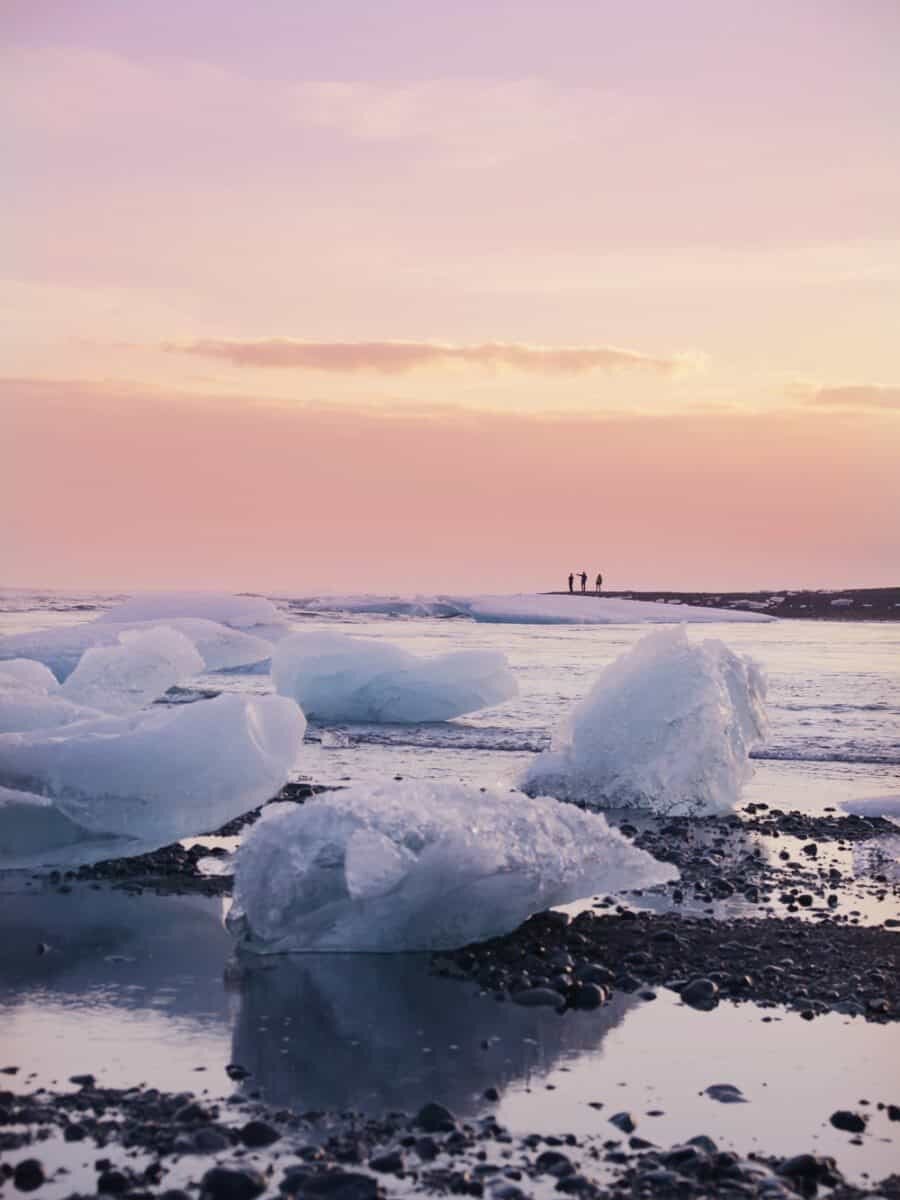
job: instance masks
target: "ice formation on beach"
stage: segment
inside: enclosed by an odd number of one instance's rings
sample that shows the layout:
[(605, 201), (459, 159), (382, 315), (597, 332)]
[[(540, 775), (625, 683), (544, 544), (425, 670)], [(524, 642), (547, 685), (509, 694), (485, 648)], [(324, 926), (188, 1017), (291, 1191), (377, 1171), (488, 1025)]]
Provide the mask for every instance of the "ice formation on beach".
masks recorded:
[(297, 700), (309, 718), (338, 721), (412, 723), (438, 722), (498, 704), (517, 695), (517, 685), (503, 654), (489, 651), (460, 651), (426, 659), (389, 643), (333, 633), (300, 633), (284, 639), (273, 652), (272, 675), (276, 690)]
[(231, 628), (204, 618), (186, 617), (171, 617), (154, 621), (118, 622), (100, 619), (76, 625), (16, 634), (0, 639), (0, 670), (7, 658), (22, 658), (35, 660), (48, 666), (58, 680), (63, 681), (72, 673), (85, 653), (93, 648), (118, 645), (123, 634), (161, 628), (173, 629), (187, 638), (196, 648), (207, 670), (214, 671), (251, 665), (270, 658), (273, 644), (262, 637)]
[(271, 601), (263, 597), (206, 592), (159, 592), (136, 595), (102, 614), (97, 620), (131, 624), (139, 622), (169, 623), (169, 618), (192, 618), (203, 619), (270, 640), (283, 636), (287, 631), (287, 623)]
[[(61, 726), (0, 735), (0, 787), (6, 789), (0, 809), (0, 865), (22, 865), (23, 856), (32, 861), (89, 861), (111, 856), (96, 839), (113, 837), (128, 839), (133, 853), (216, 828), (273, 797), (285, 783), (302, 741), (306, 721), (295, 703), (280, 696), (226, 696), (179, 708), (157, 708), (124, 716), (90, 715)], [(58, 849), (64, 833), (72, 844)]]
[(760, 613), (665, 602), (641, 601), (601, 595), (518, 594), (512, 595), (436, 596), (389, 596), (357, 595), (309, 597), (293, 602), (309, 613), (345, 612), (413, 617), (467, 617), (477, 622), (527, 624), (606, 624), (742, 622), (770, 621), (775, 618)]
[(533, 912), (596, 893), (647, 887), (673, 879), (678, 871), (634, 847), (600, 816), (545, 798), (530, 798), (520, 793), (445, 783), (410, 782), (374, 788), (360, 785), (304, 803), (270, 805), (249, 833), (236, 856), (235, 903), (228, 923), (244, 947), (264, 954), (297, 951), (406, 951), (448, 949), (511, 930)]
[(0, 733), (26, 731), (39, 728), (49, 728), (70, 722), (84, 715), (84, 710), (61, 695), (60, 685), (47, 667), (40, 663), (23, 659), (0, 661)]
[(719, 640), (690, 641), (684, 628), (650, 634), (605, 669), (585, 699), (576, 707), (562, 735), (528, 767), (520, 784), (531, 794), (549, 794), (593, 808), (633, 807), (673, 815), (729, 812), (736, 805), (743, 784), (750, 773), (749, 752), (765, 733), (765, 684), (759, 667), (749, 658), (735, 654)]
[(140, 709), (165, 693), (169, 687), (187, 680), (203, 670), (204, 663), (194, 646), (181, 632), (162, 626), (143, 631), (127, 631), (119, 634), (119, 645), (94, 647), (86, 651), (73, 671), (60, 688), (60, 695), (68, 701), (113, 714), (126, 714)]

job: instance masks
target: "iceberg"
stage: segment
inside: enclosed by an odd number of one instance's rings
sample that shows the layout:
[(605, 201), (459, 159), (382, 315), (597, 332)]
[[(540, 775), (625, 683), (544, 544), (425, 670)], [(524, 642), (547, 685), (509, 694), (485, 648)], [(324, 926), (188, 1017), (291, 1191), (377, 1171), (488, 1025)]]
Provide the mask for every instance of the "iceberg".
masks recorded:
[[(88, 862), (111, 856), (110, 847), (97, 839), (124, 838), (116, 853), (137, 853), (213, 829), (267, 801), (280, 790), (296, 760), (306, 721), (295, 703), (283, 697), (230, 695), (180, 707), (160, 707), (124, 716), (92, 715), (55, 728), (0, 734), (0, 787), (6, 789), (0, 813), (0, 865), (24, 865), (23, 856), (31, 863)], [(59, 850), (62, 833), (74, 843)]]
[(60, 695), (60, 687), (55, 677), (44, 664), (23, 659), (0, 662), (0, 733), (26, 731), (42, 728), (50, 728), (71, 722), (85, 715), (87, 710)]
[(670, 815), (720, 814), (732, 810), (750, 773), (749, 752), (765, 734), (765, 684), (760, 668), (749, 658), (736, 654), (718, 640), (690, 642), (683, 628), (649, 634), (604, 670), (586, 698), (577, 706), (561, 736), (528, 767), (520, 784), (526, 792), (548, 794), (592, 808), (639, 808)]
[(162, 626), (144, 631), (127, 631), (119, 634), (119, 645), (95, 647), (87, 650), (60, 689), (61, 696), (70, 702), (114, 714), (124, 714), (135, 711), (156, 699), (172, 686), (183, 682), (203, 670), (204, 663), (194, 646), (181, 632)]
[(520, 793), (455, 784), (412, 782), (375, 787), (356, 785), (336, 795), (319, 796), (301, 806), (283, 803), (267, 806), (236, 854), (234, 903), (228, 925), (244, 949), (264, 954), (300, 951), (422, 951), (452, 948), (509, 931), (535, 911), (576, 900), (596, 892), (650, 887), (678, 876), (675, 867), (657, 861), (609, 827), (604, 817), (544, 797), (530, 798)]
[(397, 646), (377, 640), (357, 638), (338, 633), (300, 633), (286, 638), (274, 648), (271, 673), (277, 693), (295, 698), (309, 718), (317, 720), (408, 724), (444, 721), (500, 703), (515, 696), (519, 689), (502, 653), (482, 651), (462, 651), (429, 658), (418, 657)]
[(287, 623), (271, 601), (263, 597), (206, 592), (160, 592), (136, 595), (106, 611), (97, 620), (123, 624), (147, 621), (168, 623), (169, 618), (189, 617), (203, 619), (268, 638), (271, 634), (281, 637), (287, 629)]
[(96, 647), (119, 645), (121, 634), (164, 627), (176, 630), (194, 644), (207, 670), (215, 671), (253, 665), (270, 658), (273, 643), (257, 635), (240, 631), (204, 618), (173, 618), (125, 623), (100, 619), (72, 626), (21, 633), (0, 639), (0, 669), (5, 669), (3, 660), (17, 658), (31, 659), (45, 664), (60, 681), (66, 680), (86, 652)]

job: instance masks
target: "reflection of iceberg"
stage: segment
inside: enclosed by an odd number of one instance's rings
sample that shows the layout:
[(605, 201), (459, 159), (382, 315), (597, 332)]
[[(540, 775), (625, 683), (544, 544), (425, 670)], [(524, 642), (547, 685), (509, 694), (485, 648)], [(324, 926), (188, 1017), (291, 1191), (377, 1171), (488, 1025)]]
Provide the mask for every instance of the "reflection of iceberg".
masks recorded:
[(296, 700), (311, 719), (334, 721), (414, 723), (443, 721), (504, 702), (517, 694), (517, 684), (502, 654), (489, 651), (461, 651), (424, 659), (383, 641), (350, 637), (339, 633), (311, 633), (294, 635), (281, 642), (273, 653), (272, 676), (277, 691)]
[(414, 1111), (430, 1099), (446, 1105), (459, 1116), (470, 1116), (486, 1106), (481, 1094), (491, 1085), (500, 1090), (532, 1073), (542, 1076), (563, 1057), (598, 1048), (607, 1032), (619, 1024), (636, 1000), (618, 995), (605, 1007), (589, 1014), (570, 1012), (562, 1018), (554, 1012), (498, 1003), (491, 997), (479, 996), (469, 985), (433, 976), (427, 959), (419, 956), (309, 955), (256, 963), (244, 972), (232, 1058), (252, 1073), (246, 1087), (261, 1090), (265, 1102), (306, 1110)]
[[(143, 1080), (172, 1091), (198, 1088), (201, 1081), (218, 1093), (230, 1091), (223, 1067), (229, 1060), (233, 1001), (222, 985), (222, 967), (231, 944), (221, 922), (222, 900), (198, 896), (160, 896), (147, 889), (141, 895), (73, 882), (69, 894), (31, 883), (0, 875), (0, 1024), (4, 1063), (19, 1063), (37, 1073), (40, 1084), (63, 1083), (72, 1074), (92, 1071), (104, 1085), (129, 1087)], [(198, 1065), (206, 1065), (208, 1074), (195, 1074)]]
[(576, 708), (559, 744), (539, 755), (524, 775), (523, 786), (530, 794), (545, 793), (593, 807), (633, 807), (680, 815), (731, 811), (737, 802), (744, 782), (750, 773), (749, 751), (765, 732), (764, 681), (759, 668), (748, 658), (733, 653), (720, 640), (689, 641), (684, 628), (648, 635), (603, 671), (593, 689)]
[(533, 912), (599, 892), (651, 886), (677, 876), (675, 869), (652, 858), (609, 827), (602, 816), (549, 800), (501, 790), (419, 782), (373, 788), (361, 785), (297, 805), (269, 805), (236, 854), (233, 929), (247, 948), (263, 953), (318, 950), (395, 951), (451, 948), (511, 930)]
[[(265, 802), (279, 791), (294, 764), (306, 724), (296, 704), (282, 697), (222, 695), (215, 699), (177, 708), (159, 708), (122, 717), (97, 715), (52, 729), (0, 735), (0, 788), (9, 789), (0, 805), (0, 864), (21, 866), (60, 863), (71, 865), (154, 848), (188, 835), (205, 833)], [(49, 798), (77, 837), (71, 846), (60, 845), (65, 830), (35, 809), (26, 792)], [(25, 827), (34, 835), (34, 842), (22, 842)], [(111, 846), (110, 835), (122, 841)], [(14, 793), (24, 796), (17, 805)]]

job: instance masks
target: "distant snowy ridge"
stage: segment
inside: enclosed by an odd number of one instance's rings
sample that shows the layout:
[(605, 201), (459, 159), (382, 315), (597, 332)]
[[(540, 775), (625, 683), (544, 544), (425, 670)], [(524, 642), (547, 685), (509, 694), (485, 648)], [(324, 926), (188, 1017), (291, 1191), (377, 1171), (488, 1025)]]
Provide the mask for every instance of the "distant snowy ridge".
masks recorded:
[(379, 596), (371, 595), (315, 596), (288, 601), (291, 608), (311, 613), (349, 613), (407, 617), (465, 617), (480, 622), (528, 624), (608, 624), (736, 622), (760, 622), (775, 619), (763, 613), (589, 595), (519, 594), (515, 595), (431, 596)]

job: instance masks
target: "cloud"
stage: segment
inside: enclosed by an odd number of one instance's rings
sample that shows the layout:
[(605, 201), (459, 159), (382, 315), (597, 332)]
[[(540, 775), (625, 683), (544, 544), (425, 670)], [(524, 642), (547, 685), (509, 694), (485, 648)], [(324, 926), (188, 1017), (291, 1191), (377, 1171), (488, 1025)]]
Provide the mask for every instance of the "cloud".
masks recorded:
[(820, 388), (807, 398), (806, 403), (811, 406), (825, 408), (864, 409), (875, 410), (900, 410), (900, 387), (886, 387), (874, 385), (854, 385), (850, 386)]
[(662, 357), (609, 346), (577, 346), (551, 347), (505, 342), (487, 342), (469, 345), (429, 342), (377, 341), (369, 342), (313, 342), (284, 338), (256, 340), (203, 339), (180, 343), (163, 343), (165, 351), (222, 359), (239, 367), (288, 368), (339, 373), (370, 371), (386, 374), (398, 374), (421, 368), (459, 365), (493, 369), (510, 369), (540, 375), (577, 375), (593, 371), (640, 370), (666, 375), (674, 373), (696, 363), (696, 357), (686, 356)]

